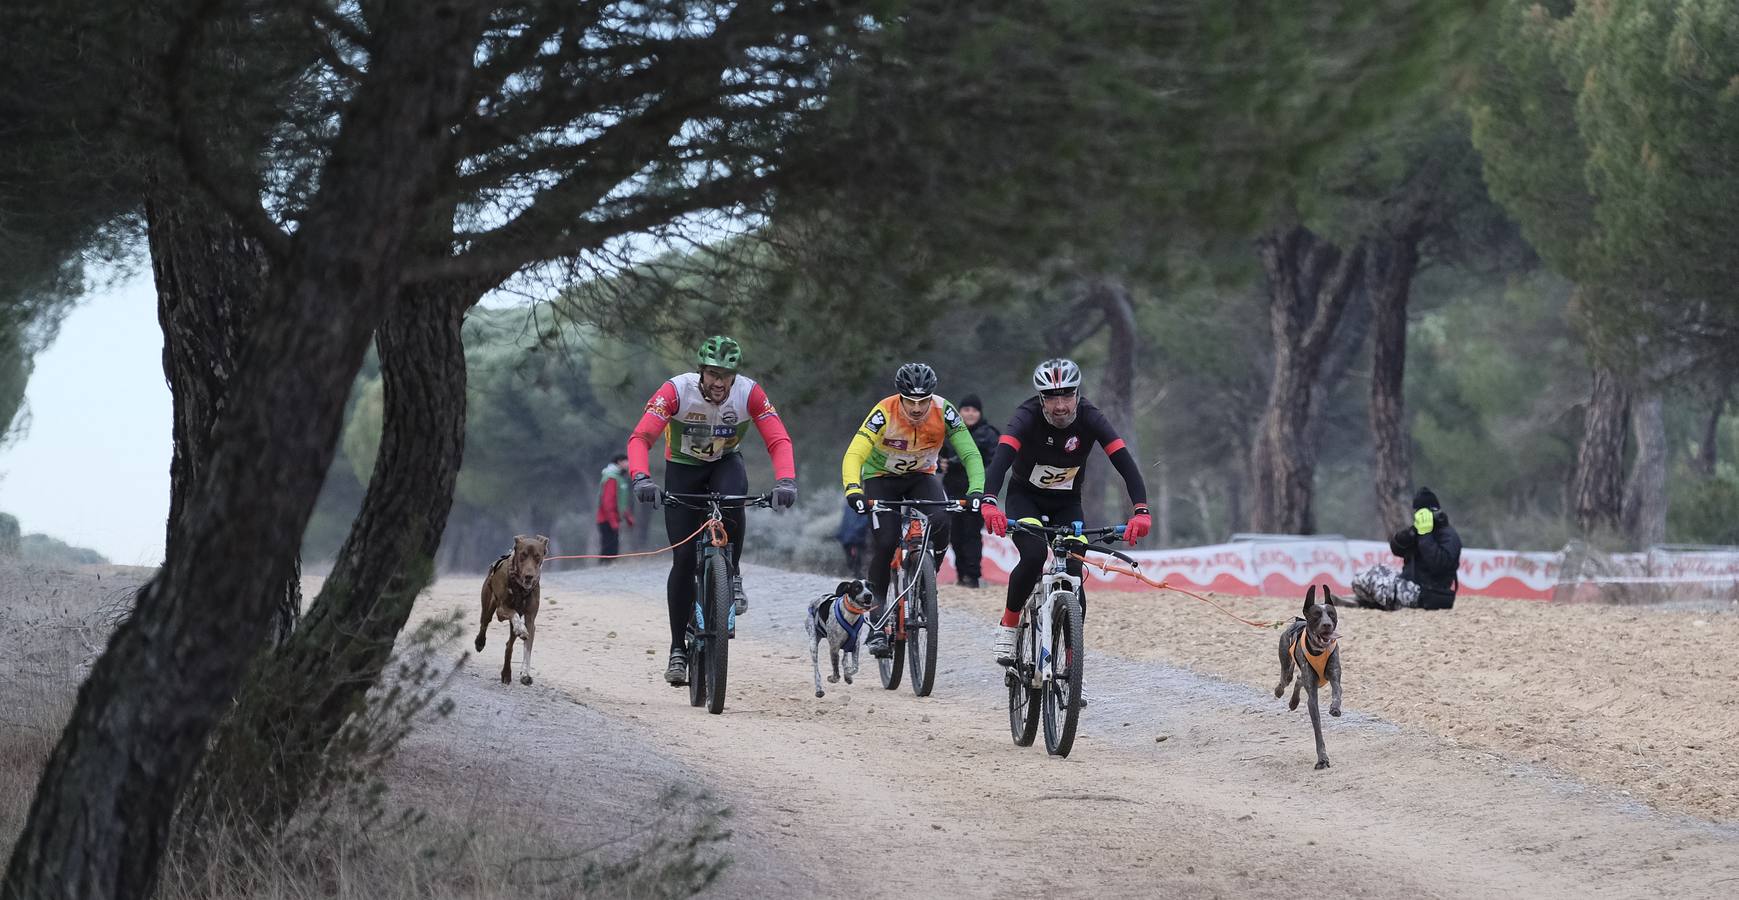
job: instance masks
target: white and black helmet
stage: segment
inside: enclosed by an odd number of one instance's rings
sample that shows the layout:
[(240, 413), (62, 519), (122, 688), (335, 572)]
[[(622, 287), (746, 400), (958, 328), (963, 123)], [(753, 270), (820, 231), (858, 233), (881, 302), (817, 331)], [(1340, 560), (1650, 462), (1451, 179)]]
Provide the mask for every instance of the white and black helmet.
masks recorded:
[(894, 380), (897, 391), (902, 396), (916, 401), (930, 396), (934, 393), (938, 380), (936, 373), (929, 365), (919, 362), (909, 362), (899, 367)]
[(1040, 363), (1034, 370), (1032, 380), (1034, 389), (1042, 393), (1070, 389), (1078, 389), (1082, 381), (1082, 374), (1076, 363), (1069, 359), (1053, 358)]

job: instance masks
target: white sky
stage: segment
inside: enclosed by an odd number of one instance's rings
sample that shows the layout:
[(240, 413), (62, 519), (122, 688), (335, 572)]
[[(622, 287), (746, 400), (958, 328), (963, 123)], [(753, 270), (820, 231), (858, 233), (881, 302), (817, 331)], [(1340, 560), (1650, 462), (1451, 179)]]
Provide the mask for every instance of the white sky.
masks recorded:
[(56, 341), (37, 357), (26, 395), (33, 421), (25, 438), (0, 452), (0, 509), (17, 517), (24, 533), (41, 532), (79, 546), (92, 548), (118, 564), (157, 565), (162, 557), (168, 503), (172, 402), (161, 368), (162, 339), (149, 266), (108, 292), (92, 293), (66, 316)]

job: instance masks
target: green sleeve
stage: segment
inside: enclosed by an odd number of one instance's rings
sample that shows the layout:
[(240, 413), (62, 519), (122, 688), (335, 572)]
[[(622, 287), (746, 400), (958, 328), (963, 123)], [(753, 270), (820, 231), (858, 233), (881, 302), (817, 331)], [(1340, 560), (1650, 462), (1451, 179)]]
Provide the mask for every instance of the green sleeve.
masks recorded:
[(967, 427), (962, 426), (950, 429), (948, 441), (964, 466), (967, 474), (969, 492), (982, 492), (984, 488), (984, 462), (981, 454)]

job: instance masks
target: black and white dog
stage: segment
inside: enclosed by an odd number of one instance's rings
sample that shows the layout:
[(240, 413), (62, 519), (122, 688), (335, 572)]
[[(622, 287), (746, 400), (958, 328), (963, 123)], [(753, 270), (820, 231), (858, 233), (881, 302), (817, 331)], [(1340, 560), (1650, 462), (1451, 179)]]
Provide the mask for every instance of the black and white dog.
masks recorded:
[(859, 632), (864, 616), (874, 604), (874, 596), (861, 579), (840, 583), (832, 594), (821, 596), (808, 605), (806, 632), (809, 636), (816, 698), (825, 696), (819, 669), (819, 647), (824, 641), (828, 646), (832, 673), (826, 680), (836, 684), (841, 678), (840, 655), (846, 653), (845, 682), (850, 685), (859, 668)]

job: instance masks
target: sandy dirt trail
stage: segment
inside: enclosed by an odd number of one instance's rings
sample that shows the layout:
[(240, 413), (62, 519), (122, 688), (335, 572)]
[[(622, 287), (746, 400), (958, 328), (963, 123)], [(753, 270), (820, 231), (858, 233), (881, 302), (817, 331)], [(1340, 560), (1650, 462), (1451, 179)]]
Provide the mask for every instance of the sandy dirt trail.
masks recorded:
[[(930, 699), (881, 689), (870, 659), (857, 683), (814, 698), (801, 628), (804, 605), (834, 580), (748, 566), (751, 607), (732, 646), (729, 703), (724, 715), (708, 715), (661, 681), (666, 641), (663, 567), (647, 564), (547, 574), (532, 688), (497, 683), (505, 627), (493, 625), (488, 649), (469, 662), (458, 689), (462, 711), (417, 742), (463, 742), (526, 758), (543, 755), (583, 769), (556, 786), (517, 785), (520, 803), (567, 790), (574, 818), (606, 816), (667, 778), (706, 787), (734, 807), (733, 868), (711, 893), (720, 896), (987, 896), (1012, 892), (1058, 896), (1275, 897), (1728, 897), (1739, 895), (1739, 828), (1653, 810), (1607, 790), (1363, 714), (1351, 695), (1346, 716), (1326, 726), (1332, 769), (1316, 772), (1308, 721), (1259, 689), (1199, 675), (1157, 660), (1137, 661), (1094, 653), (1091, 620), (1086, 680), (1092, 700), (1070, 759), (1011, 744), (1000, 672), (989, 660), (987, 621), (944, 605), (938, 686)], [(459, 607), (476, 616), (476, 583), (449, 578), (419, 605), (426, 615)]]

